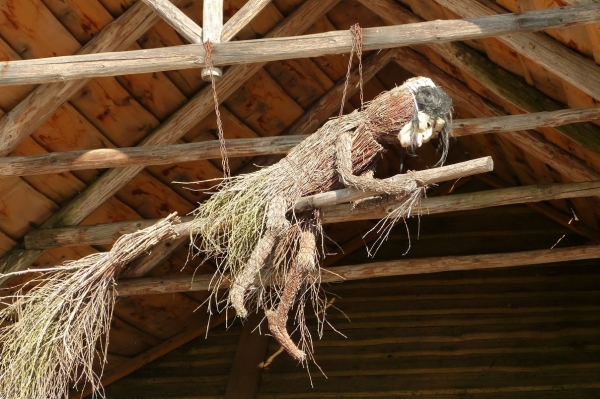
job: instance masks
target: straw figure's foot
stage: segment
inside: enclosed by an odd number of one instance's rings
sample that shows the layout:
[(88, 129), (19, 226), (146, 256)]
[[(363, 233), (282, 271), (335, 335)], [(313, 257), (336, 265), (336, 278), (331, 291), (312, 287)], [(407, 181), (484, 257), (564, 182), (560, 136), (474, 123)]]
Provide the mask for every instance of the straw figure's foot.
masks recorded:
[(286, 201), (281, 197), (275, 197), (268, 207), (267, 214), (266, 230), (263, 236), (259, 240), (243, 270), (235, 275), (230, 288), (229, 295), (229, 302), (233, 307), (240, 318), (245, 319), (248, 313), (245, 307), (245, 299), (247, 291), (254, 283), (259, 272), (265, 265), (269, 256), (272, 252), (279, 238), (287, 232), (291, 225), (285, 216), (287, 209)]
[(298, 348), (298, 347), (291, 339), (287, 331), (288, 313), (295, 302), (298, 293), (302, 287), (305, 279), (315, 269), (316, 243), (316, 239), (314, 233), (310, 231), (303, 231), (301, 236), (299, 250), (286, 276), (285, 287), (282, 293), (279, 304), (275, 310), (268, 310), (265, 312), (268, 321), (269, 329), (272, 335), (293, 358), (301, 362), (306, 360), (306, 353)]

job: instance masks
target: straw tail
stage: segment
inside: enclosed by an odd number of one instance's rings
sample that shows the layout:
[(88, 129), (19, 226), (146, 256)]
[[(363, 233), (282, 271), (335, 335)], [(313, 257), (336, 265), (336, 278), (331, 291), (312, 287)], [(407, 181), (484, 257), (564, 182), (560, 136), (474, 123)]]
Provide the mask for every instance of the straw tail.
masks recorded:
[[(0, 397), (16, 399), (68, 397), (70, 385), (81, 387), (89, 383), (95, 390), (99, 388), (102, 369), (106, 361), (109, 329), (115, 301), (115, 280), (126, 265), (139, 256), (149, 251), (158, 243), (176, 235), (172, 224), (180, 222), (175, 213), (148, 228), (121, 237), (114, 245), (110, 252), (93, 254), (46, 271), (42, 276), (34, 279), (18, 290), (12, 297), (12, 302), (0, 312), (0, 319), (7, 324), (0, 329)], [(94, 370), (94, 360), (98, 360), (102, 368), (98, 371)], [(34, 269), (27, 272), (39, 271)]]

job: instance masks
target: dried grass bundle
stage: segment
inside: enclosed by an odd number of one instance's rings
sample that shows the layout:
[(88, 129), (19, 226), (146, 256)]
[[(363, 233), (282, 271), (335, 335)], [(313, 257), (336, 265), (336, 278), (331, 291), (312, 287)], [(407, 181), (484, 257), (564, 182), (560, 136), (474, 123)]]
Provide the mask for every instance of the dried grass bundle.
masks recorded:
[(100, 376), (93, 369), (94, 360), (99, 360), (102, 367), (106, 361), (109, 328), (115, 301), (114, 287), (116, 279), (125, 266), (139, 256), (147, 252), (160, 242), (174, 235), (173, 224), (179, 221), (174, 213), (154, 226), (121, 237), (109, 252), (93, 254), (45, 271), (42, 276), (33, 280), (10, 297), (11, 301), (0, 313), (0, 320), (7, 322), (0, 330), (0, 397), (9, 399), (52, 398), (68, 397), (69, 384), (82, 385), (88, 383), (95, 389), (100, 387)]

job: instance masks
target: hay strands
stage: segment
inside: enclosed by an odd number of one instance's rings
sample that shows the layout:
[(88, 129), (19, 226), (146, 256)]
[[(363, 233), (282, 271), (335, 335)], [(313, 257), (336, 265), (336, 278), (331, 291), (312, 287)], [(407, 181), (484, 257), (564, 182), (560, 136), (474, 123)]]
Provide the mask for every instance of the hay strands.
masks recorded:
[(109, 252), (98, 253), (46, 270), (43, 274), (24, 285), (14, 294), (3, 300), (11, 300), (0, 313), (0, 320), (7, 322), (0, 330), (0, 397), (16, 399), (68, 397), (70, 385), (82, 386), (89, 383), (95, 390), (100, 387), (100, 374), (93, 370), (94, 361), (99, 361), (102, 367), (106, 362), (109, 328), (115, 301), (115, 281), (122, 270), (131, 261), (149, 251), (159, 242), (170, 239), (176, 234), (172, 226), (180, 222), (176, 214), (170, 216), (147, 228), (121, 237)]

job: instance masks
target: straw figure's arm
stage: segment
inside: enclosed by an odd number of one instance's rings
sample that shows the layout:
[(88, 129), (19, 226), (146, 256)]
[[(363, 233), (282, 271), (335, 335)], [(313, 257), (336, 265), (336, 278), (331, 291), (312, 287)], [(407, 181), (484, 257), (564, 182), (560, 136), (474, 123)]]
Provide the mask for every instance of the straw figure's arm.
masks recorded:
[(400, 184), (391, 180), (393, 178), (381, 179), (377, 179), (370, 173), (359, 176), (353, 174), (352, 165), (352, 149), (353, 139), (351, 133), (345, 132), (338, 137), (336, 144), (336, 150), (337, 172), (339, 173), (341, 182), (347, 187), (351, 187), (365, 191), (371, 191), (393, 195), (403, 194), (416, 189), (419, 183), (415, 180), (405, 180), (405, 183)]
[(269, 329), (272, 335), (293, 358), (299, 361), (304, 361), (306, 358), (306, 353), (298, 348), (298, 346), (292, 341), (286, 328), (289, 312), (296, 300), (297, 295), (304, 283), (307, 276), (314, 272), (316, 267), (315, 261), (316, 245), (316, 241), (315, 234), (309, 230), (304, 230), (301, 234), (299, 249), (291, 266), (287, 273), (285, 280), (285, 287), (283, 291), (278, 305), (275, 310), (266, 310), (265, 313), (268, 321)]
[(229, 293), (229, 301), (242, 319), (246, 318), (248, 313), (244, 305), (245, 299), (245, 295), (250, 286), (254, 284), (260, 270), (264, 267), (267, 262), (268, 258), (277, 242), (279, 237), (286, 233), (291, 224), (286, 218), (287, 204), (283, 197), (277, 196), (271, 202), (268, 209), (265, 233), (259, 240), (248, 261), (247, 265), (232, 283)]

